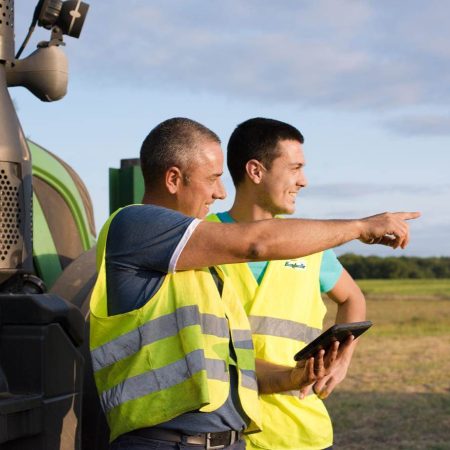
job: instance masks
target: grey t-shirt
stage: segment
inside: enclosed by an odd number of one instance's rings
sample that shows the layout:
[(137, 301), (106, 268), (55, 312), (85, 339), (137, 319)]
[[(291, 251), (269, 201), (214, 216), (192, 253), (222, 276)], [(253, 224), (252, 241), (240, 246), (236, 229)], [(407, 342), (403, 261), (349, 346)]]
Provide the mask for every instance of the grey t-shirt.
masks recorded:
[[(200, 221), (170, 209), (147, 204), (130, 206), (123, 209), (112, 219), (108, 233), (105, 256), (108, 304), (108, 314), (114, 315), (140, 308), (150, 301), (159, 288), (167, 274), (175, 271), (177, 259), (195, 228)], [(201, 413), (197, 411), (186, 413), (158, 426), (182, 431), (186, 433), (227, 431), (231, 429), (240, 430), (246, 427), (248, 419), (242, 409), (237, 393), (237, 375), (234, 367), (230, 365), (230, 380), (231, 392), (223, 406), (211, 413)]]

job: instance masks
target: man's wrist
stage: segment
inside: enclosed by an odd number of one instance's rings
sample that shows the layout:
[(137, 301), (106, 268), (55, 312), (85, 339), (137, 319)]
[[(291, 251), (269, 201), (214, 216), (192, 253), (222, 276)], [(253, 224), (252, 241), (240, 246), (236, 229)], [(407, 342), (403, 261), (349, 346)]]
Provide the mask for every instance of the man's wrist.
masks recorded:
[(351, 220), (354, 230), (354, 239), (362, 239), (364, 235), (364, 230), (365, 228), (363, 219), (354, 219), (352, 220)]

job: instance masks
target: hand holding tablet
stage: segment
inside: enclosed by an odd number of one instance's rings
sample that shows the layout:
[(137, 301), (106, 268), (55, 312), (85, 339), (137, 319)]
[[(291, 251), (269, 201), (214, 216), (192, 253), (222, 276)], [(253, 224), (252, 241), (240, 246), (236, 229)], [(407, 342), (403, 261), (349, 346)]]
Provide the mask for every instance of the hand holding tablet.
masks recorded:
[(327, 330), (306, 346), (295, 355), (293, 360), (298, 361), (303, 359), (307, 359), (313, 356), (322, 349), (327, 350), (331, 346), (333, 342), (338, 341), (341, 343), (347, 339), (351, 334), (356, 338), (372, 326), (372, 321), (362, 321), (364, 322), (359, 322), (336, 324)]

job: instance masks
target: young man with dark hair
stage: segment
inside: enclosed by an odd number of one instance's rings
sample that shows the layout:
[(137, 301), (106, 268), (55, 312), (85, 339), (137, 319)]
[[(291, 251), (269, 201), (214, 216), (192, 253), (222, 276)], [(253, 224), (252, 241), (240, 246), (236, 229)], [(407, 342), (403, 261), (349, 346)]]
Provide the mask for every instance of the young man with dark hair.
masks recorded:
[[(202, 221), (214, 201), (225, 197), (225, 191), (220, 178), (223, 170), (223, 155), (217, 136), (197, 122), (182, 118), (176, 118), (163, 122), (151, 131), (141, 148), (141, 160), (145, 183), (143, 205), (133, 205), (119, 210), (110, 217), (100, 233), (97, 250), (99, 275), (91, 299), (91, 327), (90, 344), (96, 383), (111, 431), (112, 448), (143, 449), (215, 448), (242, 449), (246, 445), (241, 437), (243, 430), (259, 431), (261, 422), (257, 391), (268, 393), (307, 388), (311, 383), (321, 380), (334, 367), (338, 346), (294, 367), (255, 362), (250, 327), (244, 310), (229, 280), (220, 269), (207, 269), (218, 264), (296, 257), (318, 251), (355, 239), (371, 242), (378, 241), (395, 247), (408, 245), (409, 233), (405, 219), (417, 217), (415, 213), (383, 214), (359, 220), (333, 221), (273, 220), (231, 225)], [(351, 345), (350, 341), (340, 346), (345, 348)], [(392, 234), (392, 239), (385, 238), (386, 233)]]
[[(253, 262), (223, 266), (223, 270), (232, 281), (249, 316), (257, 358), (273, 363), (284, 365), (292, 364), (294, 354), (320, 334), (326, 309), (321, 298), (321, 292), (326, 292), (331, 299), (337, 303), (336, 322), (350, 322), (365, 320), (365, 300), (363, 294), (349, 274), (341, 265), (331, 249), (304, 257), (267, 262)], [(236, 188), (236, 198), (230, 211), (209, 218), (224, 223), (245, 222), (272, 219), (281, 214), (294, 214), (297, 193), (308, 184), (304, 172), (303, 136), (295, 127), (280, 121), (262, 118), (254, 118), (240, 124), (233, 132), (228, 143), (227, 163)], [(263, 414), (263, 432), (247, 437), (247, 448), (294, 449), (318, 449), (331, 448), (333, 441), (331, 421), (322, 400), (330, 394), (338, 383), (344, 379), (350, 362), (355, 342), (339, 351), (337, 360), (329, 374), (315, 383), (310, 393), (304, 398), (299, 398), (298, 392), (290, 392), (260, 395)]]

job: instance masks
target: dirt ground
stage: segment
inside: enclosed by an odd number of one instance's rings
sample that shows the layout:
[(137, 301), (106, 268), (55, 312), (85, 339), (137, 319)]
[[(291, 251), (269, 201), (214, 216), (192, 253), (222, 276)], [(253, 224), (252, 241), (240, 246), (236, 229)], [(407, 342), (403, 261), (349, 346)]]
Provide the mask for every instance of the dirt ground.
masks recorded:
[[(368, 298), (368, 318), (374, 321), (373, 329), (361, 338), (346, 379), (326, 401), (334, 425), (336, 450), (367, 449), (442, 450), (450, 448), (450, 300), (412, 300), (405, 297), (393, 300)], [(329, 307), (328, 324), (334, 315), (334, 307), (327, 302)]]

